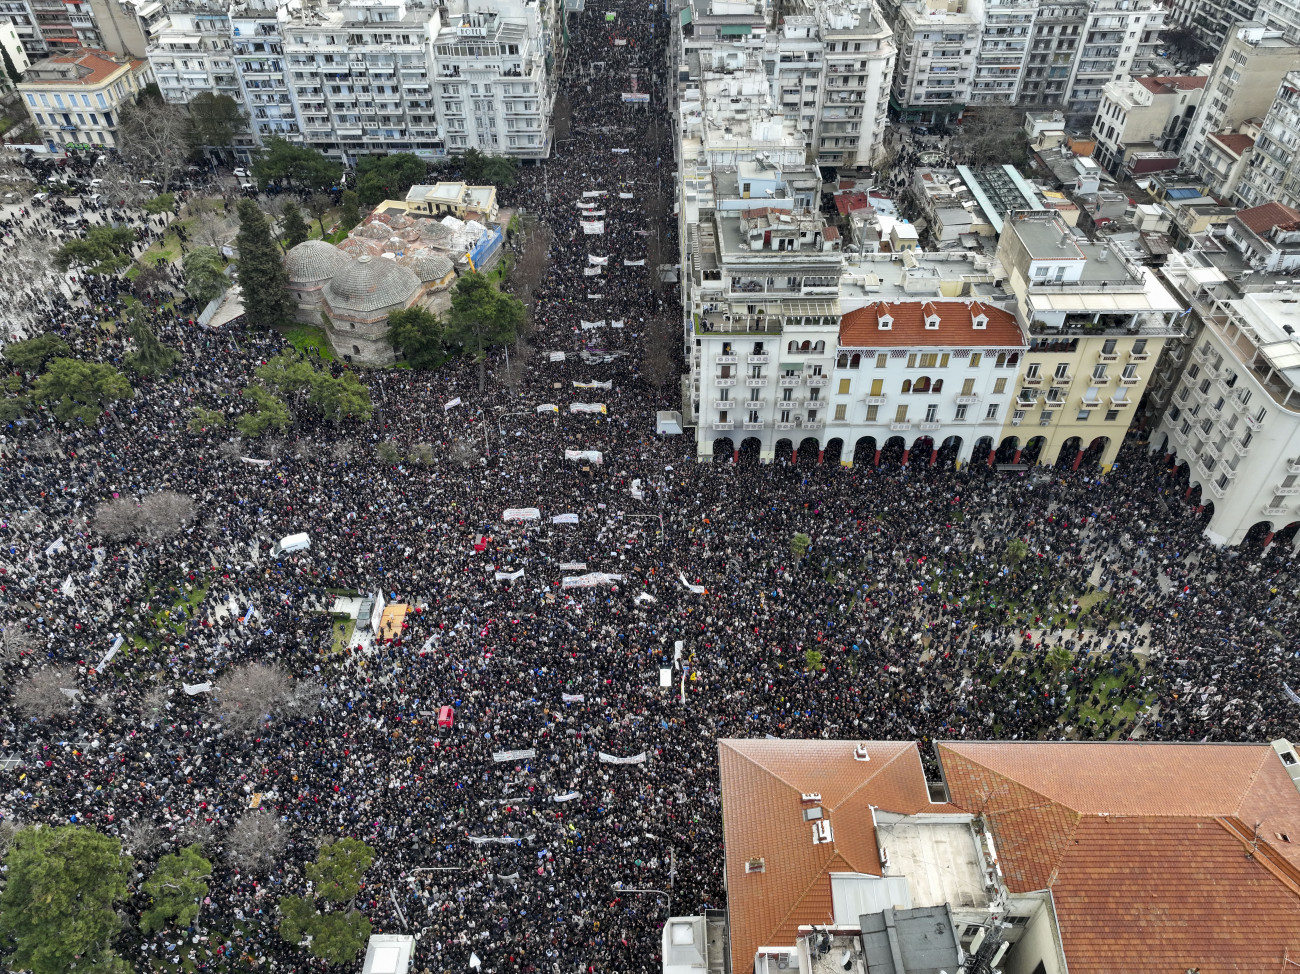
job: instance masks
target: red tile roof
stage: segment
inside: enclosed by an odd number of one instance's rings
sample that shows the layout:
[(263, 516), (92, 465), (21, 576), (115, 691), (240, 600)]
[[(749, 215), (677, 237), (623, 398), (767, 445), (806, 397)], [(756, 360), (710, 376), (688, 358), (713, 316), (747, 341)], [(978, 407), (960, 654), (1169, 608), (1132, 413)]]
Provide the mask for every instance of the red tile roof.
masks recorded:
[(1157, 94), (1170, 94), (1180, 91), (1204, 89), (1208, 77), (1199, 76), (1177, 76), (1139, 77), (1134, 79), (1148, 90)]
[[(95, 86), (109, 79), (123, 67), (136, 72), (147, 65), (145, 60), (116, 60), (111, 52), (93, 49), (80, 49), (73, 51), (52, 54), (41, 61), (62, 64), (76, 65), (83, 70), (68, 78), (49, 78), (28, 76), (26, 80), (33, 85), (44, 85), (57, 84)], [(35, 62), (31, 68), (39, 70), (42, 62)]]
[[(842, 317), (839, 344), (843, 347), (909, 347), (928, 346), (963, 347), (1016, 347), (1025, 345), (1025, 338), (1013, 314), (989, 304), (956, 300), (875, 302)], [(938, 330), (927, 329), (925, 319), (928, 310), (939, 313), (940, 321)], [(886, 314), (892, 318), (892, 326), (886, 330), (879, 329), (879, 318)], [(974, 318), (981, 314), (987, 317), (986, 328), (974, 328)]]
[[(1071, 974), (1128, 974), (1138, 956), (1144, 973), (1179, 974), (1196, 967), (1203, 974), (1233, 974), (1279, 969), (1284, 949), (1300, 957), (1300, 795), (1271, 746), (1040, 742), (944, 742), (938, 747), (953, 804), (983, 816), (996, 840), (1008, 888), (1018, 892), (1052, 888)], [(1278, 832), (1297, 837), (1292, 843), (1277, 838)], [(1257, 844), (1253, 825), (1261, 823)]]
[(1208, 138), (1218, 143), (1235, 156), (1239, 157), (1247, 149), (1252, 148), (1255, 142), (1253, 137), (1239, 133), (1210, 133)]
[(853, 211), (870, 208), (870, 199), (867, 194), (855, 191), (855, 192), (838, 193), (833, 197), (837, 211), (842, 217)]
[[(870, 761), (854, 760), (855, 741), (719, 740), (731, 949), (734, 971), (750, 970), (755, 952), (762, 946), (793, 944), (800, 924), (825, 923), (831, 912), (831, 872), (881, 873), (871, 806), (908, 815), (921, 811), (954, 811), (946, 804), (931, 805), (917, 747), (913, 742), (865, 742)], [(833, 843), (813, 844), (811, 823), (803, 819), (801, 794), (817, 793), (833, 832)], [(746, 860), (763, 857), (764, 872), (745, 873)]]
[(1262, 236), (1276, 226), (1292, 223), (1300, 220), (1300, 211), (1277, 202), (1270, 202), (1254, 207), (1241, 210), (1235, 215), (1247, 228)]

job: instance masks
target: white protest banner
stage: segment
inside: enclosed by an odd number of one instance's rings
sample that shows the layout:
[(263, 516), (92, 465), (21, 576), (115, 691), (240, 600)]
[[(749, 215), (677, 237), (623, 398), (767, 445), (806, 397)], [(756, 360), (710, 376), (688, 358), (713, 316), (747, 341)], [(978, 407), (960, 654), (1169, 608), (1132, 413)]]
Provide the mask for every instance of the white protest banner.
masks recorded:
[(541, 404), (536, 407), (536, 413), (549, 412), (553, 412), (558, 413), (558, 405), (554, 404)]
[(635, 479), (631, 482), (630, 491), (631, 495), (638, 500), (644, 500), (645, 495), (641, 485), (641, 479)]
[(587, 277), (600, 276), (603, 270), (599, 267), (589, 267), (583, 269), (583, 276)]
[(536, 757), (536, 749), (524, 749), (494, 752), (492, 758), (494, 762), (500, 763), (518, 760), (532, 759)]
[(647, 760), (647, 752), (644, 751), (639, 754), (627, 757), (619, 757), (603, 752), (598, 752), (598, 760), (602, 763), (621, 765), (642, 764)]
[(503, 520), (507, 521), (518, 520), (535, 520), (540, 519), (540, 509), (533, 507), (526, 508), (514, 508), (506, 509), (503, 513)]
[(609, 257), (601, 257), (588, 254), (588, 262), (593, 266), (605, 266), (608, 262)]
[(272, 461), (268, 459), (263, 459), (248, 457), (241, 457), (241, 462), (261, 467), (266, 467), (270, 466)]
[[(625, 154), (631, 151), (627, 148), (615, 148), (611, 151), (616, 154)], [(624, 39), (623, 44), (627, 43)], [(616, 40), (616, 44), (618, 43)]]
[(588, 235), (596, 235), (603, 234), (605, 230), (604, 220), (588, 222), (584, 220), (581, 225), (584, 233)]
[(583, 213), (582, 216), (590, 218), (599, 217), (604, 217), (607, 211), (602, 209), (600, 210), (590, 210)]
[(550, 362), (562, 362), (566, 360), (566, 353), (561, 351), (557, 352), (550, 352), (548, 357)]
[(585, 571), (587, 567), (587, 563), (579, 561), (569, 561), (561, 563), (559, 567), (563, 571)]
[(657, 603), (657, 599), (648, 593), (644, 592), (639, 592), (635, 597), (634, 602), (638, 603), (642, 602)]
[[(482, 961), (475, 951), (471, 951), (471, 956), (468, 962), (468, 966), (473, 970), (477, 970), (481, 969)], [(471, 837), (471, 841), (473, 841), (473, 837)]]
[(66, 550), (66, 546), (61, 535), (47, 547), (44, 552), (45, 556), (49, 556)]
[(623, 266), (627, 267), (638, 266), (646, 266), (646, 259), (630, 260), (625, 258), (623, 261)]
[(679, 578), (683, 586), (689, 591), (695, 594), (702, 594), (706, 592), (705, 586), (696, 585), (689, 583), (683, 574), (679, 572)]
[(603, 463), (603, 456), (602, 451), (588, 450), (565, 449), (564, 454), (566, 460), (586, 460), (598, 464)]
[(634, 199), (634, 193), (628, 193), (620, 192), (618, 195), (620, 199)]
[(593, 201), (580, 201), (575, 204), (580, 210), (587, 210), (596, 208), (599, 204)]
[(566, 694), (562, 693), (562, 701), (566, 703), (572, 703), (577, 702), (581, 703), (585, 702), (585, 694)]
[(556, 795), (551, 797), (551, 801), (558, 803), (567, 802), (581, 797), (581, 793), (576, 791), (572, 791), (561, 795)]
[(588, 293), (586, 298), (595, 300), (598, 299), (603, 299), (603, 293), (596, 294)]
[(591, 588), (622, 581), (625, 577), (620, 574), (593, 572), (585, 575), (564, 577), (562, 581), (562, 589), (579, 588)]
[[(531, 834), (523, 837), (495, 837), (467, 835), (466, 838), (472, 843), (476, 845), (489, 844), (516, 844), (527, 841), (531, 842), (536, 834)], [(476, 967), (480, 965), (472, 962), (478, 959), (475, 953), (471, 958), (471, 966)]]
[(617, 319), (615, 320), (611, 320), (611, 326), (616, 329), (623, 329), (625, 322), (623, 319)]
[(551, 517), (551, 523), (556, 524), (578, 524), (578, 515), (575, 513), (565, 513)]
[(96, 671), (102, 671), (117, 654), (118, 650), (116, 646), (108, 651), (95, 667)]
[(498, 571), (494, 572), (494, 581), (500, 581), (504, 580), (512, 582), (524, 576), (524, 570), (520, 569), (513, 573)]
[(71, 573), (60, 587), (60, 593), (68, 597), (72, 597), (75, 593), (75, 586), (74, 586)]
[(661, 688), (666, 688), (671, 687), (672, 681), (672, 668), (660, 668), (659, 675), (659, 684)]
[(460, 397), (457, 397), (444, 404), (444, 413), (453, 408), (462, 405), (462, 401)]
[(580, 320), (581, 328), (584, 330), (593, 330), (605, 327), (606, 323), (604, 320), (592, 321)]
[(583, 198), (592, 198), (601, 197), (607, 195), (607, 191), (592, 190), (594, 191), (583, 191)]
[(572, 383), (575, 388), (598, 388), (608, 390), (612, 389), (612, 379), (605, 381), (585, 381), (587, 382), (573, 381)]
[(212, 689), (212, 684), (208, 682), (197, 684), (183, 684), (184, 692), (188, 695), (193, 696), (201, 693), (208, 692)]
[(587, 403), (575, 402), (570, 404), (569, 409), (570, 413), (584, 413), (591, 414), (595, 413), (606, 414), (606, 405), (602, 403)]

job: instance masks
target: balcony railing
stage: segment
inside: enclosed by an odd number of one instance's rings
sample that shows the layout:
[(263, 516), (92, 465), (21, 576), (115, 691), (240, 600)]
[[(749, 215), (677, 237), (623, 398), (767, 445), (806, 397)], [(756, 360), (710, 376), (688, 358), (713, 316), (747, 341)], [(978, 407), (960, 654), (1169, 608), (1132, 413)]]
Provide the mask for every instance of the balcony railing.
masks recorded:
[(821, 375), (819, 376), (811, 376), (806, 379), (806, 384), (810, 387), (824, 387), (828, 385), (830, 381), (830, 376)]
[(728, 378), (718, 377), (715, 380), (715, 386), (720, 388), (733, 387), (737, 384), (737, 379), (733, 377)]
[(1143, 352), (1135, 352), (1130, 349), (1128, 353), (1128, 358), (1130, 362), (1137, 363), (1146, 362), (1149, 358), (1149, 353)]
[(1300, 459), (1294, 459), (1287, 462), (1287, 473), (1300, 475)]
[(911, 429), (912, 425), (911, 421), (896, 421), (890, 423), (890, 427), (891, 431), (906, 431)]
[(747, 377), (745, 381), (745, 386), (752, 388), (758, 388), (766, 386), (768, 382), (768, 378), (763, 376), (757, 377)]
[(1062, 387), (1067, 386), (1072, 382), (1073, 376), (1068, 374), (1066, 375), (1054, 375), (1052, 378), (1052, 385), (1056, 387)]
[(1133, 404), (1133, 400), (1123, 397), (1118, 393), (1110, 395), (1109, 399), (1113, 407), (1118, 408), (1124, 408)]
[(956, 403), (959, 405), (964, 405), (975, 404), (979, 402), (981, 398), (979, 394), (961, 394), (956, 397)]
[(745, 421), (743, 424), (743, 430), (750, 431), (762, 430), (765, 425), (763, 422), (755, 422)]
[(1087, 409), (1099, 408), (1101, 404), (1100, 400), (1096, 398), (1089, 399), (1085, 394), (1081, 399), (1081, 407)]
[(1265, 504), (1261, 509), (1263, 514), (1273, 516), (1287, 514), (1287, 508), (1283, 506), (1272, 506)]
[(1141, 376), (1120, 376), (1118, 381), (1121, 386), (1131, 387), (1138, 385), (1141, 381)]
[(824, 424), (820, 421), (806, 421), (802, 424), (802, 428), (806, 430), (821, 430)]
[(1243, 419), (1248, 428), (1258, 433), (1262, 428), (1262, 420), (1254, 415), (1246, 415)]
[(1025, 385), (1030, 386), (1040, 386), (1044, 381), (1042, 376), (1027, 376), (1024, 380)]
[(865, 404), (870, 405), (877, 405), (877, 406), (886, 404), (888, 397), (884, 395), (869, 395), (864, 397)]
[(1117, 363), (1119, 359), (1118, 353), (1099, 352), (1097, 356), (1099, 362), (1108, 363)]
[(738, 363), (738, 356), (734, 354), (722, 354), (715, 357), (716, 364), (721, 364), (734, 365)]
[(919, 429), (922, 431), (930, 432), (939, 430), (942, 426), (941, 422), (933, 421), (922, 421), (919, 425)]
[(796, 425), (793, 421), (787, 422), (777, 422), (774, 424), (774, 428), (779, 431), (785, 431), (794, 429)]
[(712, 402), (713, 408), (720, 410), (726, 410), (738, 406), (738, 401), (727, 399), (725, 400), (715, 400)]
[(783, 376), (779, 378), (779, 386), (785, 388), (796, 387), (804, 381), (801, 376)]
[(732, 430), (735, 425), (733, 421), (714, 421), (713, 428), (717, 430)]
[(1282, 496), (1290, 496), (1300, 494), (1300, 484), (1292, 486), (1280, 486), (1273, 489), (1272, 494)]
[(747, 363), (753, 365), (768, 364), (770, 361), (770, 356), (767, 354), (749, 354), (747, 357)]

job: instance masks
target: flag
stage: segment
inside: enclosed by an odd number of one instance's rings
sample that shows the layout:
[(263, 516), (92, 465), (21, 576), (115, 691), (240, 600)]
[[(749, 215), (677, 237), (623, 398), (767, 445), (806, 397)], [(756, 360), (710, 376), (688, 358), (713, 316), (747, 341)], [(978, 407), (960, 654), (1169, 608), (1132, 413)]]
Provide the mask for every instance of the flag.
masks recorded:
[(473, 969), (479, 969), (483, 963), (475, 952), (472, 952), (469, 961), (469, 966)]
[(444, 404), (444, 413), (457, 406), (463, 405), (460, 397), (457, 397)]

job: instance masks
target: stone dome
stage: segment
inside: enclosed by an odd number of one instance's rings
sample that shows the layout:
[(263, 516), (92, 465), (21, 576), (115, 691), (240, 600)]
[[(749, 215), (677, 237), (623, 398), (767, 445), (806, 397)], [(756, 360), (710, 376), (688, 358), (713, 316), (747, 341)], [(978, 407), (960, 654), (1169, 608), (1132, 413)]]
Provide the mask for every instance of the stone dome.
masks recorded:
[(398, 265), (395, 261), (364, 255), (350, 262), (335, 274), (325, 288), (323, 296), (333, 310), (369, 314), (390, 309), (404, 307), (419, 288), (421, 281), (409, 268)]
[(375, 222), (366, 224), (352, 231), (351, 236), (379, 240), (385, 239), (391, 235), (391, 228), (383, 222)]
[(328, 280), (349, 261), (348, 256), (341, 252), (333, 245), (320, 240), (307, 240), (293, 247), (287, 252), (285, 260), (288, 279), (291, 284), (317, 283)]
[(348, 237), (336, 247), (339, 251), (353, 257), (358, 257), (367, 255), (376, 256), (382, 251), (382, 246), (376, 241), (355, 237)]
[(426, 251), (421, 251), (398, 258), (398, 264), (408, 268), (424, 283), (440, 281), (453, 271), (453, 266), (450, 260), (444, 256)]

